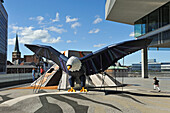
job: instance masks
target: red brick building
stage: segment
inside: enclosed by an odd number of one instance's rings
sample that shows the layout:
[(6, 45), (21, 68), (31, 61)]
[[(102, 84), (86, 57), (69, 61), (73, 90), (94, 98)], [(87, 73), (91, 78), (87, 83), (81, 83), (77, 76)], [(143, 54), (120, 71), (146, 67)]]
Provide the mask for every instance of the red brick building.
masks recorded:
[(34, 54), (35, 55), (24, 55), (24, 62), (33, 62), (37, 64), (39, 63), (39, 57)]

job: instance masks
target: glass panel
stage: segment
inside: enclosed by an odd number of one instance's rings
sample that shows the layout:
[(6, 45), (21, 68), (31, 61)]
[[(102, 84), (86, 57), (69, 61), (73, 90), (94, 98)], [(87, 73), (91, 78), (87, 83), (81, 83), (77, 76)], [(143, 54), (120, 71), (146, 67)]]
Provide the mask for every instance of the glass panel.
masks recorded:
[(141, 27), (142, 21), (140, 20), (136, 22), (135, 23), (135, 37), (141, 36), (142, 31)]
[(147, 20), (145, 16), (142, 20), (142, 34), (143, 36), (146, 32), (147, 34)]
[(163, 34), (162, 37), (162, 42), (165, 43), (169, 43), (170, 41), (170, 30), (166, 31), (165, 31), (161, 34)]
[(162, 9), (162, 26), (164, 26), (168, 24), (169, 24), (169, 12), (170, 8), (168, 3), (167, 5), (163, 6)]
[(158, 36), (160, 35), (157, 34), (150, 37), (154, 39), (152, 41), (150, 45), (151, 46), (158, 45), (159, 43)]
[(6, 63), (7, 53), (6, 55), (7, 51), (7, 21), (5, 17), (6, 17), (5, 13), (6, 14), (5, 12), (4, 15), (2, 14), (4, 9), (3, 10), (1, 6), (0, 8), (0, 72), (5, 72), (6, 70)]
[(158, 19), (159, 13), (158, 15), (159, 11), (157, 10), (155, 11), (149, 15), (149, 32), (157, 29), (158, 27), (159, 21), (158, 23)]

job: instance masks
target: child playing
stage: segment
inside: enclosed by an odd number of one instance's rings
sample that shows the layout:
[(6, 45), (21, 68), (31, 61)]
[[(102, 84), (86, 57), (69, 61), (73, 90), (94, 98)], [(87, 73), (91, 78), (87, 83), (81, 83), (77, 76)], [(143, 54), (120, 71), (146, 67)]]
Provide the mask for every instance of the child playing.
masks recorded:
[(154, 89), (155, 91), (157, 86), (158, 92), (160, 92), (161, 91), (159, 87), (159, 79), (158, 81), (156, 77), (153, 78), (154, 81), (153, 86), (154, 84)]

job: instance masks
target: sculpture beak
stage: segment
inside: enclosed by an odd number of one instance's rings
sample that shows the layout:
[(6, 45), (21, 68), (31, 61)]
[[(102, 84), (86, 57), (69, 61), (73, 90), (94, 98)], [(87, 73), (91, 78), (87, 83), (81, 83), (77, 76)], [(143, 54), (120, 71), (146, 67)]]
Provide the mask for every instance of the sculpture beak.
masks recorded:
[(71, 67), (70, 64), (69, 66), (67, 66), (68, 71)]

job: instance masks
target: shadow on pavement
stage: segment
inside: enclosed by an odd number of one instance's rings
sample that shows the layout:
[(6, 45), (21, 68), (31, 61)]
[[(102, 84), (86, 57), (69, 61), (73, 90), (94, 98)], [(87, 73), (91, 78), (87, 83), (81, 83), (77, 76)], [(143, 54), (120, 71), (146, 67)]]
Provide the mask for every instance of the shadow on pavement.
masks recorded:
[(60, 108), (61, 107), (56, 104), (49, 103), (46, 97), (49, 95), (45, 96), (47, 95), (43, 96), (41, 96), (39, 97), (42, 105), (43, 106), (33, 113), (63, 113), (62, 109)]
[[(170, 96), (170, 95), (161, 95), (160, 93), (156, 95), (152, 94), (136, 93), (127, 91), (119, 91), (107, 90), (103, 91), (105, 90), (99, 90), (97, 91), (103, 92), (105, 92), (105, 95), (114, 94), (127, 94), (136, 96), (140, 96), (151, 97), (165, 97), (169, 98)], [(98, 90), (94, 90), (96, 91)]]
[[(94, 100), (90, 99), (79, 94), (66, 94), (58, 95), (54, 94), (50, 94), (48, 95), (44, 95), (39, 97), (42, 105), (43, 106), (36, 111), (34, 112), (37, 113), (48, 112), (53, 113), (51, 112), (63, 113), (63, 111), (61, 107), (59, 105), (55, 104), (49, 103), (46, 97), (52, 97), (54, 99), (64, 102), (68, 104), (73, 108), (76, 113), (87, 113), (88, 111), (89, 106), (79, 105), (77, 101), (74, 101), (74, 98), (78, 99), (85, 100), (98, 104), (104, 105), (115, 109), (122, 112), (121, 109), (118, 108), (110, 104), (104, 103), (105, 102), (101, 102)], [(62, 96), (63, 95), (73, 98), (71, 99), (69, 99)], [(46, 91), (41, 90), (41, 93), (46, 93)]]
[(0, 96), (2, 99), (2, 101), (0, 101), (0, 104), (11, 99), (14, 99), (6, 96), (10, 95), (11, 94), (7, 94), (5, 95), (0, 95)]
[(128, 86), (140, 86), (142, 85), (136, 84), (128, 84)]
[(146, 105), (147, 104), (145, 104), (142, 102), (128, 95), (124, 94), (119, 94), (121, 95), (117, 95), (119, 96), (132, 99), (133, 100), (136, 102), (138, 102), (138, 103)]
[[(77, 102), (63, 97), (60, 95), (50, 94), (52, 95), (47, 95), (41, 96), (39, 97), (42, 104), (42, 107), (38, 109), (35, 113), (45, 113), (43, 112), (52, 113), (63, 113), (63, 111), (61, 107), (56, 104), (53, 104), (49, 103), (46, 97), (52, 97), (52, 98), (66, 103), (70, 105), (71, 107), (72, 105), (72, 107), (76, 113), (87, 113), (88, 109), (88, 106), (79, 105)], [(45, 93), (45, 90), (44, 92), (42, 90), (41, 89), (41, 94), (43, 92), (43, 93)]]
[[(114, 94), (118, 94), (118, 96), (129, 98), (135, 101), (136, 102), (141, 103), (139, 104), (143, 104), (146, 105), (144, 103), (134, 98), (129, 95), (126, 95), (131, 93), (129, 92), (124, 91), (120, 91), (106, 90), (101, 90), (93, 89), (95, 90), (89, 90), (92, 91), (104, 92), (106, 94), (104, 95)], [(141, 96), (142, 96), (142, 95), (141, 94)]]
[(118, 108), (110, 104), (109, 104), (102, 102), (101, 102), (94, 100), (88, 98), (78, 94), (74, 95), (71, 95), (65, 94), (70, 97), (79, 99), (83, 100), (87, 100), (92, 102), (98, 104), (104, 105), (118, 110), (120, 111), (122, 110)]

